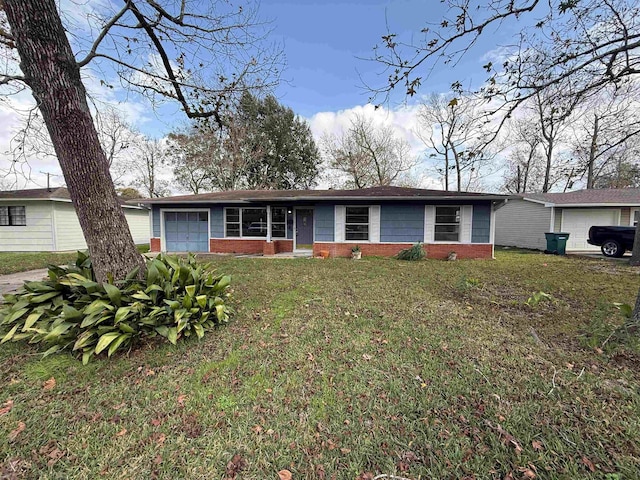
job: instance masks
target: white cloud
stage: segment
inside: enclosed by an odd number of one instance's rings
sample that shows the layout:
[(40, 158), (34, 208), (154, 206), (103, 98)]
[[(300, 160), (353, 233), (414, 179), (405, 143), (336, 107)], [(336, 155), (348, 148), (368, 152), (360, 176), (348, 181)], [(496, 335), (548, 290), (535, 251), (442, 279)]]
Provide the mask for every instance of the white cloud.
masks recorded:
[[(340, 135), (350, 128), (352, 119), (356, 116), (361, 116), (371, 120), (376, 126), (382, 127), (408, 142), (411, 147), (413, 155), (421, 161), (412, 174), (418, 179), (420, 187), (426, 188), (442, 189), (441, 182), (432, 176), (428, 169), (425, 146), (415, 133), (419, 128), (417, 118), (418, 105), (405, 106), (394, 109), (389, 109), (382, 107), (376, 108), (370, 104), (355, 106), (351, 108), (334, 112), (320, 112), (307, 119), (316, 142), (320, 145), (325, 135)], [(326, 181), (322, 181), (319, 187), (326, 187)]]

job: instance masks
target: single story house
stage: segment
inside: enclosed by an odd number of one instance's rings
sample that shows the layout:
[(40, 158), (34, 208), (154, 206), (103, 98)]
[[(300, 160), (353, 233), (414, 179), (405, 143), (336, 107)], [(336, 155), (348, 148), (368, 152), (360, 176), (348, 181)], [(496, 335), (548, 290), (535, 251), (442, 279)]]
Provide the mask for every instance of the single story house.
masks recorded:
[(494, 212), (508, 197), (494, 194), (464, 193), (388, 186), (353, 190), (291, 190), (229, 191), (131, 201), (150, 206), (152, 213), (152, 236), (150, 243), (152, 251), (257, 254), (272, 255), (281, 252), (308, 252), (313, 255), (350, 256), (352, 247), (359, 245), (363, 255), (391, 256), (417, 242), (424, 242), (428, 258), (445, 258), (454, 250), (459, 258), (493, 258)]
[(594, 225), (611, 226), (635, 226), (640, 216), (640, 189), (629, 188), (625, 189), (591, 189), (560, 193), (520, 194), (510, 200), (497, 212), (495, 244), (542, 250), (546, 249), (545, 232), (564, 232), (570, 234), (567, 244), (567, 251), (598, 251), (599, 247), (587, 244), (589, 228)]
[[(81, 227), (67, 189), (62, 187), (48, 189), (44, 188), (0, 192), (0, 251), (56, 251), (79, 250), (87, 248)], [(135, 205), (129, 205), (122, 203), (127, 221), (135, 242), (139, 244), (148, 243), (150, 228), (150, 215), (148, 209)]]

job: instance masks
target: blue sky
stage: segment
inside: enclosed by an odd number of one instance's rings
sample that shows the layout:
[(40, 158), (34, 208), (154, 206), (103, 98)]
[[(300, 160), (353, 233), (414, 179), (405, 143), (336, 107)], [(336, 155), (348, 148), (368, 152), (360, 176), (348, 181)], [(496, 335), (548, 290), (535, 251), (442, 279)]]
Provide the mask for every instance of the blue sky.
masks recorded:
[[(385, 77), (379, 75), (381, 68), (379, 64), (358, 58), (371, 58), (374, 46), (387, 31), (387, 26), (405, 40), (419, 37), (420, 30), (429, 22), (438, 22), (446, 13), (441, 2), (434, 0), (394, 0), (386, 1), (366, 0), (343, 2), (325, 2), (310, 0), (264, 0), (261, 5), (263, 16), (273, 20), (274, 37), (283, 43), (288, 66), (283, 75), (284, 82), (275, 91), (281, 101), (294, 109), (298, 114), (309, 117), (318, 112), (342, 110), (366, 103), (369, 95), (363, 88), (361, 77), (371, 85), (380, 85)], [(458, 79), (466, 83), (479, 83), (482, 79), (483, 54), (510, 40), (519, 26), (512, 23), (484, 36), (474, 49), (454, 69), (442, 67), (435, 70), (422, 89), (422, 93), (447, 91), (452, 82)], [(397, 92), (389, 106), (393, 107), (405, 100), (401, 92)]]

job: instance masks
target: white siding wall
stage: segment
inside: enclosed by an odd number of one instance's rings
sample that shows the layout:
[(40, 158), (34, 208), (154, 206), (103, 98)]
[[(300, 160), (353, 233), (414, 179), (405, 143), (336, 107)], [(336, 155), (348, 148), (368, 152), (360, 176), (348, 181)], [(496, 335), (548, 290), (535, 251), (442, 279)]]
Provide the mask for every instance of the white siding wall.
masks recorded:
[(466, 205), (461, 207), (461, 222), (460, 243), (471, 243), (472, 235), (472, 225), (473, 207), (470, 205)]
[[(77, 216), (71, 203), (53, 202), (55, 206), (55, 221), (57, 240), (57, 250), (81, 250), (87, 248), (83, 233)], [(125, 209), (125, 215), (135, 243), (148, 243), (150, 227), (148, 211), (144, 210)]]
[(79, 250), (86, 249), (86, 243), (76, 214), (72, 203), (60, 202), (52, 202), (54, 206), (55, 225), (57, 242), (57, 250), (61, 251), (70, 250)]
[(50, 251), (54, 250), (54, 243), (52, 233), (52, 202), (45, 201), (41, 202), (0, 201), (1, 206), (26, 206), (26, 226), (0, 226), (0, 251)]
[(546, 241), (544, 233), (550, 231), (551, 209), (540, 204), (518, 199), (511, 199), (507, 204), (496, 211), (495, 236), (495, 245), (501, 245), (542, 250), (546, 250)]
[(145, 244), (149, 243), (150, 227), (150, 218), (148, 210), (130, 209), (125, 209), (125, 215), (135, 243), (138, 244)]

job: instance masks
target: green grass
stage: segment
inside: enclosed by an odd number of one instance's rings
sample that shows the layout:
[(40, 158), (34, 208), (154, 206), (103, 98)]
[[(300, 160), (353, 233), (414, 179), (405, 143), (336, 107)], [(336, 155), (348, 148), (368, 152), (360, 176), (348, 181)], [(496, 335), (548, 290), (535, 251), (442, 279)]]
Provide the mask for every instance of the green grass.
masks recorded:
[[(60, 265), (75, 261), (76, 257), (76, 251), (60, 253), (50, 252), (0, 252), (0, 275), (8, 274), (44, 268), (51, 264)], [(137, 246), (138, 250), (142, 253), (149, 252), (149, 244), (142, 244)]]
[[(147, 347), (84, 367), (63, 354), (41, 360), (25, 345), (3, 345), (0, 350), (0, 408), (10, 398), (14, 403), (10, 412), (0, 416), (0, 478), (14, 470), (20, 478), (151, 478), (276, 479), (278, 470), (289, 469), (295, 479), (353, 479), (385, 474), (412, 479), (487, 478), (525, 478), (528, 468), (544, 479), (631, 479), (640, 471), (640, 357), (637, 351), (622, 347), (601, 352), (584, 341), (589, 323), (620, 321), (610, 302), (633, 302), (640, 283), (637, 271), (624, 264), (505, 251), (495, 261), (403, 262), (391, 259), (334, 260), (214, 259), (222, 272), (233, 274), (237, 313), (234, 322), (207, 335), (203, 341), (192, 341), (176, 346)], [(539, 290), (553, 296), (532, 307), (524, 303)], [(22, 420), (26, 426), (11, 443), (7, 438)], [(43, 383), (54, 376), (55, 388), (44, 391)], [(236, 473), (231, 459), (242, 458)], [(534, 341), (532, 328), (543, 344)]]

